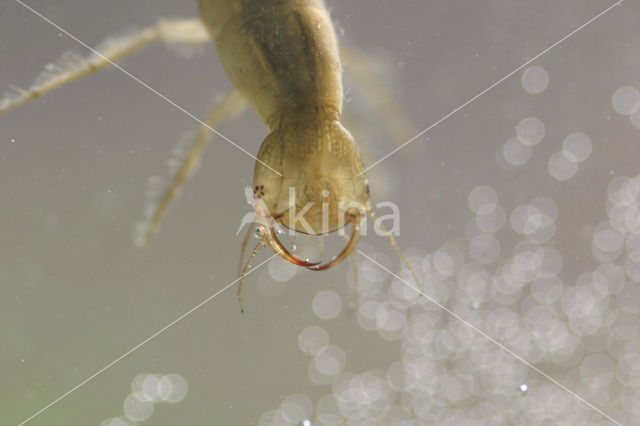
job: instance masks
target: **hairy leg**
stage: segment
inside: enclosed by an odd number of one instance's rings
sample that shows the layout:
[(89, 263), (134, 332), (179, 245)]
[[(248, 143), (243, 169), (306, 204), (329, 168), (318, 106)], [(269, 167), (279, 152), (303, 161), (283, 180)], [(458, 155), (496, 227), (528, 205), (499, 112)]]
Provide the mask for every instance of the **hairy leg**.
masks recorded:
[(58, 61), (47, 65), (45, 69), (28, 89), (11, 86), (11, 90), (0, 97), (0, 115), (16, 107), (45, 94), (72, 81), (95, 72), (113, 63), (146, 47), (153, 42), (162, 41), (168, 45), (188, 45), (201, 44), (211, 40), (199, 18), (192, 19), (162, 20), (151, 26), (125, 35), (106, 38), (89, 56), (84, 57), (73, 52), (65, 52)]
[(145, 207), (145, 220), (137, 224), (134, 239), (137, 246), (142, 247), (150, 245), (157, 231), (159, 226), (172, 202), (179, 194), (182, 187), (197, 169), (205, 147), (212, 137), (210, 128), (214, 128), (222, 123), (238, 116), (243, 112), (247, 105), (245, 100), (237, 91), (233, 90), (223, 97), (211, 110), (205, 122), (200, 128), (196, 134), (190, 137), (185, 141), (187, 145), (184, 150), (179, 146), (170, 162), (172, 176), (168, 184), (164, 185), (162, 179), (157, 182), (151, 179), (147, 203)]
[(341, 48), (341, 56), (345, 70), (352, 75), (356, 82), (363, 89), (363, 93), (376, 112), (378, 117), (384, 121), (385, 125), (394, 141), (395, 145), (399, 146), (417, 133), (416, 128), (403, 111), (403, 106), (399, 104), (395, 96), (386, 88), (390, 86), (384, 76), (377, 72), (372, 64), (376, 59), (354, 47), (350, 46)]
[(245, 266), (241, 272), (238, 287), (237, 295), (240, 307), (241, 313), (244, 313), (242, 298), (242, 288), (244, 277), (251, 265), (251, 263), (261, 248), (266, 244), (264, 240), (260, 240), (260, 242), (256, 245), (249, 258)]

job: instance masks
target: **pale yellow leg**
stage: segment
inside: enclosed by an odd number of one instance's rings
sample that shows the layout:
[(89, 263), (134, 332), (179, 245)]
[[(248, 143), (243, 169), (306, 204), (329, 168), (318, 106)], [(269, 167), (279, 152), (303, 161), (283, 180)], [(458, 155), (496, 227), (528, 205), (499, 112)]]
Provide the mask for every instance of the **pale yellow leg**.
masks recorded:
[(250, 225), (241, 245), (241, 249), (240, 254), (238, 265), (238, 276), (240, 276), (242, 272), (243, 264), (244, 263), (242, 263), (250, 235), (254, 232), (255, 227)]
[(0, 98), (0, 115), (26, 102), (37, 98), (61, 86), (79, 78), (95, 72), (147, 46), (154, 41), (163, 41), (169, 45), (189, 45), (205, 43), (212, 40), (198, 17), (193, 19), (162, 20), (153, 25), (128, 35), (111, 37), (98, 45), (93, 53), (86, 58), (72, 52), (65, 52), (57, 62), (49, 64), (28, 89), (22, 89), (11, 85), (11, 90)]
[(374, 71), (375, 67), (371, 64), (375, 59), (353, 47), (343, 47), (340, 52), (344, 68), (348, 72), (354, 77), (358, 85), (362, 86), (364, 96), (368, 99), (370, 103), (376, 111), (379, 118), (383, 120), (396, 146), (399, 146), (415, 135), (417, 132), (416, 128), (413, 124), (402, 111), (405, 110), (398, 102), (395, 96), (385, 89), (390, 85), (385, 78)]
[(136, 232), (135, 241), (137, 246), (148, 246), (151, 242), (172, 201), (176, 198), (185, 182), (191, 177), (197, 168), (204, 149), (211, 138), (211, 132), (210, 128), (214, 128), (221, 123), (241, 114), (247, 106), (246, 102), (237, 91), (233, 90), (222, 98), (211, 110), (205, 122), (189, 143), (190, 147), (182, 157), (176, 171), (173, 176), (169, 186), (163, 191), (158, 203), (152, 200), (145, 209), (148, 220), (141, 223)]
[(241, 313), (244, 313), (242, 298), (242, 289), (244, 278), (247, 272), (251, 265), (252, 260), (253, 260), (259, 251), (265, 244), (265, 240), (261, 240), (256, 246), (252, 252), (244, 268), (240, 273), (240, 279), (239, 281), (237, 295), (240, 307)]
[[(401, 260), (410, 271), (415, 281), (415, 284), (419, 290), (421, 287), (421, 281), (417, 279), (417, 275), (413, 267), (405, 256), (400, 249), (395, 240), (393, 236), (386, 228), (382, 223), (379, 223), (380, 229), (385, 233), (388, 240), (391, 245), (395, 250), (399, 256)], [(375, 221), (377, 218), (374, 212), (370, 209), (368, 212)]]
[[(357, 304), (359, 295), (358, 285), (359, 277), (359, 270), (357, 264), (357, 257), (355, 251), (351, 253), (351, 259), (354, 270), (354, 297), (352, 302), (349, 306), (353, 309), (357, 308)], [(340, 234), (345, 241), (349, 243), (349, 237), (347, 237), (345, 233)]]
[(359, 290), (359, 269), (357, 263), (357, 256), (355, 251), (351, 253), (351, 258), (354, 271), (354, 309), (358, 306)]

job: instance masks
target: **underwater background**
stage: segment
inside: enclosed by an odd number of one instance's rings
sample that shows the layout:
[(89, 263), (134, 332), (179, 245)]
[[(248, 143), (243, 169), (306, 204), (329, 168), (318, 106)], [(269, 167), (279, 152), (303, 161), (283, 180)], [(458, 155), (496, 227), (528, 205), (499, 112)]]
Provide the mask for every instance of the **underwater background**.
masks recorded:
[[(356, 302), (351, 260), (323, 273), (294, 268), (275, 257), (247, 276), (244, 286), (245, 314), (240, 314), (235, 285), (214, 296), (235, 280), (242, 233), (235, 235), (243, 216), (250, 211), (243, 190), (252, 183), (254, 159), (214, 135), (199, 168), (170, 210), (151, 248), (134, 247), (135, 224), (144, 217), (149, 178), (168, 175), (167, 163), (180, 139), (199, 126), (198, 122), (113, 67), (77, 81), (0, 116), (0, 424), (20, 424), (81, 383), (85, 383), (27, 422), (31, 425), (148, 425), (529, 424), (640, 424), (640, 86), (640, 6), (627, 0), (598, 17), (614, 1), (381, 1), (347, 0), (327, 2), (341, 44), (364, 53), (374, 84), (345, 69), (345, 125), (352, 131), (368, 166), (420, 132), (439, 123), (367, 172), (373, 205), (387, 200), (400, 206), (400, 245), (418, 273), (424, 298), (405, 284), (413, 279), (385, 239), (370, 232), (357, 247), (396, 276), (359, 253), (359, 295)], [(118, 64), (196, 117), (204, 117), (215, 99), (232, 87), (216, 57), (214, 44), (178, 51), (158, 43)], [(25, 3), (88, 45), (155, 23), (159, 18), (197, 17), (196, 1), (145, 0), (100, 2), (31, 0)], [(14, 0), (0, 5), (0, 89), (28, 88), (41, 71), (70, 50), (86, 57), (91, 52)], [(255, 155), (267, 131), (252, 110), (216, 129)], [(343, 245), (332, 236), (325, 244), (326, 258)], [(376, 92), (388, 94), (391, 104), (376, 104)], [(317, 241), (302, 238), (298, 244), (317, 251)], [(396, 116), (385, 122), (380, 115), (386, 106)], [(271, 254), (264, 250), (253, 264), (265, 262)], [(588, 25), (554, 45), (592, 19)]]

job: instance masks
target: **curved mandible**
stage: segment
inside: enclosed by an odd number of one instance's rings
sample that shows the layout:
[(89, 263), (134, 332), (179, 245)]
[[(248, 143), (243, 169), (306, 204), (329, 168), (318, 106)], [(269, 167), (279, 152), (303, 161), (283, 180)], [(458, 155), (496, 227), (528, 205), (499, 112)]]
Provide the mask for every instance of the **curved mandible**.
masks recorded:
[(262, 236), (271, 249), (284, 260), (293, 264), (306, 267), (311, 267), (319, 264), (321, 262), (309, 262), (299, 259), (289, 252), (279, 240), (275, 232), (275, 228), (272, 226), (259, 225), (259, 229)]
[(359, 215), (357, 220), (352, 220), (352, 226), (353, 226), (351, 238), (341, 253), (326, 264), (322, 265), (309, 266), (308, 269), (315, 271), (320, 271), (328, 269), (334, 266), (339, 263), (343, 260), (354, 251), (359, 241), (361, 234), (360, 229), (360, 225), (361, 221)]

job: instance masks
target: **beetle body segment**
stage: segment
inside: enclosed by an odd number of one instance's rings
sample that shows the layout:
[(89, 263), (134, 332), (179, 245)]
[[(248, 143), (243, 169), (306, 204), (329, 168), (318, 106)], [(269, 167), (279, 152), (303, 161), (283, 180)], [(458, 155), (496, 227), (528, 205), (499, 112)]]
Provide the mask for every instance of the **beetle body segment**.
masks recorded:
[[(271, 215), (283, 225), (300, 232), (319, 235), (345, 227), (344, 208), (356, 203), (364, 207), (368, 198), (362, 160), (352, 137), (339, 121), (342, 108), (341, 66), (336, 35), (324, 3), (319, 0), (199, 0), (202, 19), (216, 43), (219, 58), (232, 83), (254, 108), (271, 131), (260, 148), (257, 158), (284, 175), (280, 176), (257, 161), (254, 172), (254, 184)], [(290, 219), (303, 213), (305, 221), (292, 223)], [(293, 199), (289, 188), (295, 188)]]

